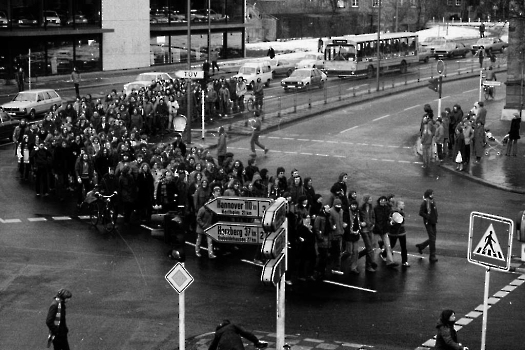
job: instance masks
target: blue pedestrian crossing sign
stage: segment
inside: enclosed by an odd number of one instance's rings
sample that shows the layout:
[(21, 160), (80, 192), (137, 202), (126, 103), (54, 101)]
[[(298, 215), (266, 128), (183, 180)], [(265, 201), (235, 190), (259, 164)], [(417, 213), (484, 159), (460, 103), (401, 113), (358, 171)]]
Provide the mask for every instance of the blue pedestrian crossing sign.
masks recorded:
[(472, 212), (470, 218), (468, 249), (468, 261), (472, 263), (505, 271), (509, 271), (510, 267), (512, 248), (512, 237), (514, 230), (514, 221), (510, 219), (490, 214), (476, 212)]

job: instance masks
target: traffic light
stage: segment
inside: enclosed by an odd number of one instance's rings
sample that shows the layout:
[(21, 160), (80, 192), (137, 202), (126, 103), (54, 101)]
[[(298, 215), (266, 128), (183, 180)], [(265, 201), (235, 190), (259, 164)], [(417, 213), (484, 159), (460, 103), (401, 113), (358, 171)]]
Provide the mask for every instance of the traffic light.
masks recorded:
[(439, 78), (431, 78), (430, 80), (429, 78), (429, 83), (428, 88), (436, 92), (440, 91), (439, 90)]

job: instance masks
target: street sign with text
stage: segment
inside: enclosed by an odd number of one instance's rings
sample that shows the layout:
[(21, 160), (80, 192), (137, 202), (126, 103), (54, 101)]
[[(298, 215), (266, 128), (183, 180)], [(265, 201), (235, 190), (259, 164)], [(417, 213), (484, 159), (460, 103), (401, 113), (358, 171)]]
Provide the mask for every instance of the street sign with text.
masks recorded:
[(485, 213), (476, 212), (472, 212), (470, 218), (469, 236), (468, 245), (468, 261), (472, 263), (505, 271), (509, 271), (510, 267), (512, 247), (512, 239), (514, 228), (514, 221), (510, 219)]
[(282, 225), (286, 218), (287, 208), (287, 202), (285, 198), (280, 197), (276, 199), (274, 203), (268, 208), (264, 214), (262, 221), (264, 230), (267, 232), (277, 231), (281, 225)]
[(249, 244), (258, 244), (262, 243), (266, 235), (266, 234), (261, 225), (262, 224), (239, 223), (219, 222), (205, 229), (205, 233), (213, 239), (213, 240), (224, 243)]
[(182, 70), (178, 70), (180, 71), (176, 71), (175, 74), (178, 78), (189, 79), (203, 79), (204, 77), (204, 71), (196, 71), (190, 70), (192, 71)]
[(211, 200), (204, 205), (218, 215), (233, 216), (240, 216), (250, 218), (257, 218), (262, 217), (265, 211), (273, 201), (273, 199), (244, 197), (240, 198), (234, 197), (218, 197)]
[(261, 276), (261, 280), (264, 284), (277, 286), (280, 281), (286, 270), (286, 261), (285, 254), (281, 254), (277, 259), (268, 260), (264, 266)]

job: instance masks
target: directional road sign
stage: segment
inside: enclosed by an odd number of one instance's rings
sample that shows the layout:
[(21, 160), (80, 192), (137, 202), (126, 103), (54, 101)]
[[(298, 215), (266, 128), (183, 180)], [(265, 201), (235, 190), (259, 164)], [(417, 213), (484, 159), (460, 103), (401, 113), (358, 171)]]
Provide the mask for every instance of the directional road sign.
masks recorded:
[(205, 233), (213, 239), (213, 240), (224, 243), (251, 244), (261, 244), (266, 236), (265, 232), (260, 224), (241, 223), (219, 222), (205, 229)]
[(273, 201), (272, 199), (244, 197), (240, 198), (234, 197), (218, 197), (211, 200), (204, 205), (218, 215), (235, 216), (240, 216), (250, 218), (257, 218), (262, 217), (265, 211)]
[(165, 278), (168, 283), (180, 294), (195, 280), (191, 275), (186, 269), (182, 263), (178, 263), (166, 274)]
[(204, 77), (204, 71), (197, 71), (189, 70), (191, 71), (184, 70), (180, 70), (175, 72), (175, 75), (180, 78), (189, 79), (203, 79)]
[(264, 266), (261, 276), (261, 280), (264, 284), (277, 286), (286, 270), (286, 261), (285, 254), (281, 254), (277, 259), (268, 260)]
[(497, 81), (493, 81), (485, 80), (484, 82), (483, 80), (483, 85), (490, 86), (501, 86), (501, 82)]
[[(270, 259), (274, 259), (278, 258), (281, 253), (282, 253), (286, 243), (286, 238), (285, 227), (281, 227), (280, 229), (269, 234), (265, 239), (261, 250), (264, 257)], [(288, 224), (286, 222), (283, 226)]]
[(512, 239), (514, 228), (514, 221), (510, 219), (485, 213), (476, 212), (472, 212), (470, 218), (468, 249), (468, 261), (472, 263), (505, 271), (510, 269), (512, 246)]
[(280, 197), (276, 199), (274, 203), (268, 208), (264, 214), (262, 221), (263, 227), (266, 231), (266, 232), (270, 232), (277, 231), (281, 225), (282, 225), (286, 218), (287, 206), (287, 202), (285, 198)]

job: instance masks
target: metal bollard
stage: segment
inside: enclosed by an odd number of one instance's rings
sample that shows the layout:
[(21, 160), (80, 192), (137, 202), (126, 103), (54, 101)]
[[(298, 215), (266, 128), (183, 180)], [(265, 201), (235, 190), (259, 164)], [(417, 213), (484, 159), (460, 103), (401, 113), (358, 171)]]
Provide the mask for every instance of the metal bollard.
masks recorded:
[(311, 97), (309, 97), (308, 102), (308, 108), (311, 109)]
[(338, 98), (340, 102), (342, 99), (342, 93), (341, 88), (342, 84), (339, 84), (338, 88), (339, 90), (339, 94)]
[(327, 104), (327, 90), (325, 87), (324, 92), (324, 104)]
[(392, 88), (396, 87), (395, 86), (395, 83), (393, 78), (392, 80)]
[(294, 93), (294, 113), (298, 112), (297, 111), (297, 95), (298, 94)]
[(385, 86), (385, 82), (383, 80), (382, 83), (382, 89), (380, 90), (384, 91)]
[(280, 119), (281, 115), (281, 98), (279, 95), (278, 100), (278, 112), (277, 117), (279, 117)]
[(419, 84), (420, 80), (420, 66), (418, 66), (418, 74), (417, 81)]
[(356, 90), (354, 85), (353, 90), (353, 97), (356, 97)]
[(407, 77), (405, 74), (405, 84), (406, 86), (408, 82)]

